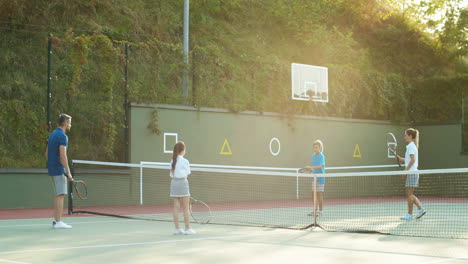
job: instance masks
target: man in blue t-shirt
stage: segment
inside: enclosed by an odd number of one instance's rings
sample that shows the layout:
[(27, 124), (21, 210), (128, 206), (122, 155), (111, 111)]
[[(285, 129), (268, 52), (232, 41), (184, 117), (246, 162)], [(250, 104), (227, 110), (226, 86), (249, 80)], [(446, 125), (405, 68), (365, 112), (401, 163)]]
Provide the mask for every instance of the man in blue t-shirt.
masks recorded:
[[(312, 156), (312, 166), (306, 166), (306, 168), (311, 169), (313, 174), (325, 174), (325, 158), (322, 152), (323, 150), (323, 144), (321, 140), (317, 140), (313, 142), (313, 149), (314, 153)], [(320, 217), (323, 213), (323, 197), (325, 182), (325, 177), (317, 177), (317, 183), (316, 190), (319, 210), (317, 214)], [(314, 216), (314, 212), (307, 215)]]
[(59, 229), (62, 228), (72, 228), (72, 226), (60, 221), (63, 213), (63, 207), (64, 197), (68, 194), (67, 181), (71, 181), (73, 180), (68, 163), (67, 153), (68, 139), (67, 135), (65, 133), (71, 129), (71, 116), (64, 114), (60, 114), (58, 121), (58, 128), (51, 133), (48, 139), (48, 143), (46, 153), (48, 173), (51, 177), (54, 184), (55, 191), (54, 206), (54, 215), (53, 228)]

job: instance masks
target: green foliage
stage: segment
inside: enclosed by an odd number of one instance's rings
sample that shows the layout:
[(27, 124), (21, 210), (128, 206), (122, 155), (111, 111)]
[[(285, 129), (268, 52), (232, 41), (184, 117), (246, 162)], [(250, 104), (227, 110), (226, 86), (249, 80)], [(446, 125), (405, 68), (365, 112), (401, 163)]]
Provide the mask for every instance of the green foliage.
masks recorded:
[(158, 111), (153, 109), (151, 119), (147, 127), (152, 133), (159, 135), (161, 134), (161, 131), (158, 126), (158, 120), (159, 122), (158, 115)]
[(410, 95), (413, 98), (417, 98), (417, 100), (413, 100), (413, 105), (411, 109), (412, 118), (415, 120), (434, 121), (462, 120), (462, 106), (463, 90), (466, 89), (468, 81), (468, 74), (464, 74), (452, 78), (442, 77), (439, 76), (416, 81)]
[[(440, 41), (443, 48), (449, 51), (451, 56), (461, 58), (468, 56), (468, 7), (464, 8), (466, 9), (456, 10), (454, 7), (447, 11), (447, 18), (444, 24), (444, 30), (440, 34)], [(457, 11), (459, 12), (459, 17), (456, 16)]]
[(46, 58), (45, 56), (41, 59), (36, 57), (22, 56), (24, 54), (23, 50), (42, 50), (44, 55), (47, 55), (45, 41), (46, 37), (44, 36), (22, 32), (18, 32), (17, 36), (24, 39), (19, 43), (13, 38), (1, 31), (0, 38), (0, 43), (4, 45), (0, 54), (0, 159), (0, 167), (25, 166), (31, 166), (31, 164), (45, 164), (41, 160), (44, 156), (45, 144), (47, 136), (45, 105), (46, 93), (41, 93), (41, 86), (44, 87), (47, 79), (43, 78)]
[[(190, 104), (200, 107), (218, 107), (236, 111), (246, 110), (279, 112), (287, 116), (298, 114), (413, 122), (461, 120), (461, 95), (467, 86), (467, 10), (459, 6), (460, 1), (424, 0), (418, 6), (415, 1), (387, 0), (229, 0), (191, 0), (190, 73)], [(0, 21), (9, 21), (0, 25), (2, 49), (0, 59), (0, 167), (43, 167), (45, 144), (48, 133), (45, 123), (46, 107), (47, 34), (52, 32), (52, 124), (60, 112), (73, 115), (74, 125), (70, 134), (70, 154), (71, 158), (117, 161), (123, 161), (125, 151), (124, 136), (124, 99), (127, 92), (130, 102), (180, 104), (185, 100), (181, 97), (182, 74), (186, 68), (183, 62), (182, 37), (182, 15), (183, 1), (147, 0), (123, 1), (72, 0), (68, 1), (14, 0), (0, 2)], [(290, 66), (292, 62), (329, 67), (330, 100), (329, 104), (291, 101), (290, 96), (291, 83)], [(149, 132), (160, 133), (156, 111), (148, 125)], [(446, 10), (446, 19), (434, 20), (433, 15)], [(128, 88), (125, 83), (124, 66), (128, 66)], [(125, 44), (130, 46), (127, 62), (124, 52)]]
[(181, 44), (166, 42), (155, 38), (141, 43), (130, 45), (129, 60), (128, 64), (129, 70), (129, 83), (130, 101), (142, 103), (162, 103), (177, 104), (182, 102), (182, 98), (180, 93), (181, 85), (181, 80), (184, 64), (182, 58), (183, 53)]

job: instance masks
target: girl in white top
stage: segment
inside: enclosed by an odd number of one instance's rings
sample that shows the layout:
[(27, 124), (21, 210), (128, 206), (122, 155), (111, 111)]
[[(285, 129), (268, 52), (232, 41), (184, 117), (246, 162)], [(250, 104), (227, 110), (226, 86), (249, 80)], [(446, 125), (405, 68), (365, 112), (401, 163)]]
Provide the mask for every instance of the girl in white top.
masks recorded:
[[(408, 144), (406, 148), (405, 158), (398, 156), (398, 159), (403, 162), (405, 162), (405, 170), (413, 171), (418, 169), (418, 157), (419, 137), (419, 133), (417, 129), (410, 128), (405, 131), (405, 140)], [(408, 208), (408, 213), (400, 219), (404, 220), (409, 220), (413, 219), (413, 204), (415, 204), (419, 210), (416, 218), (422, 217), (426, 212), (422, 206), (418, 198), (414, 195), (414, 191), (419, 185), (419, 173), (404, 175), (402, 176), (406, 178), (405, 188), (406, 186), (406, 193)]]
[[(185, 154), (185, 146), (184, 142), (180, 141), (175, 144), (173, 152), (173, 157), (171, 163), (170, 177), (172, 178), (171, 183), (171, 188), (170, 195), (173, 199), (173, 219), (176, 229), (174, 233), (177, 235), (182, 234), (186, 234), (188, 235), (197, 233), (192, 229), (191, 230), (190, 225), (189, 198), (190, 200), (189, 184), (187, 177), (191, 174), (189, 161), (183, 157)], [(184, 215), (185, 230), (179, 227), (179, 214), (181, 203)]]

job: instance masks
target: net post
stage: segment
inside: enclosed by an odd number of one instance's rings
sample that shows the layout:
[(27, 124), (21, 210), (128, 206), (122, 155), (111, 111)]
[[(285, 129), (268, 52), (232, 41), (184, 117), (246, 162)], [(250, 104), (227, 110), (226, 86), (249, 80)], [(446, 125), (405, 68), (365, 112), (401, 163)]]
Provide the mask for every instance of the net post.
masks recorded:
[(314, 218), (313, 225), (314, 227), (317, 226), (317, 193), (316, 189), (317, 191), (316, 185), (317, 187), (317, 176), (314, 172), (313, 177), (313, 220)]
[(129, 108), (129, 88), (128, 75), (129, 53), (128, 54), (129, 48), (129, 44), (125, 42), (124, 51), (125, 58), (124, 73), (125, 87), (124, 92), (125, 90), (124, 97), (124, 111), (125, 115), (124, 122), (124, 137), (125, 143), (124, 141), (125, 147), (125, 162), (129, 162)]
[(143, 164), (144, 166), (143, 162), (140, 162), (140, 205), (143, 205)]
[[(72, 182), (68, 181), (68, 215), (72, 215), (73, 213), (73, 194), (72, 196), (73, 189)], [(69, 168), (70, 166), (70, 172), (73, 177), (74, 175), (74, 169), (73, 162), (70, 162)]]
[(50, 132), (52, 128), (50, 120), (51, 104), (51, 98), (52, 94), (51, 89), (51, 78), (52, 80), (51, 73), (51, 64), (52, 44), (52, 36), (50, 32), (48, 35), (47, 61), (47, 111), (46, 109), (47, 115), (47, 131)]
[(296, 200), (300, 199), (299, 198), (299, 169), (297, 169), (296, 172), (297, 176), (296, 177)]

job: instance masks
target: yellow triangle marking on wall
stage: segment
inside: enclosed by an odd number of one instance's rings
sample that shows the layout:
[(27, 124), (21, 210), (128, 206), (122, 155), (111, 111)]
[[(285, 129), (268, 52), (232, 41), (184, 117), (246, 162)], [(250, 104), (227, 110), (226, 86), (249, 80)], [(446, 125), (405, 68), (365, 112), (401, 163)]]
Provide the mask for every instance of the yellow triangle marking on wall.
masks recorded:
[(229, 143), (227, 139), (225, 139), (222, 147), (220, 153), (220, 155), (232, 155), (232, 153)]
[(356, 144), (353, 155), (353, 157), (357, 158), (361, 158), (362, 157), (360, 149), (358, 145), (359, 144)]

